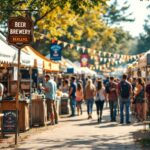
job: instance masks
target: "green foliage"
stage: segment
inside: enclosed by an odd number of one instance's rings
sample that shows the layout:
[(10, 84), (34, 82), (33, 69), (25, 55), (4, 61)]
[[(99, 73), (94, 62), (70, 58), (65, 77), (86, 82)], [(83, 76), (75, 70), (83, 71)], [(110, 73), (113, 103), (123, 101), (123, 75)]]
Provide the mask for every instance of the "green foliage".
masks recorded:
[(123, 6), (119, 6), (118, 1), (119, 0), (115, 0), (114, 2), (109, 5), (108, 6), (106, 9), (106, 14), (104, 15), (104, 19), (106, 22), (106, 23), (111, 25), (114, 24), (119, 24), (121, 22), (133, 22), (134, 20), (134, 18), (132, 18), (132, 13), (128, 13), (129, 8), (130, 6), (126, 0), (124, 1)]
[[(128, 53), (133, 42), (133, 40), (129, 34), (130, 33), (125, 32), (120, 28), (113, 28), (109, 25), (123, 21), (134, 21), (130, 16), (131, 14), (126, 12), (130, 6), (125, 2), (123, 7), (118, 7), (117, 1), (110, 5), (106, 5), (107, 0), (6, 0), (4, 1), (0, 1), (0, 23), (3, 28), (1, 31), (4, 33), (4, 29), (7, 29), (7, 22), (9, 17), (21, 15), (25, 16), (27, 12), (32, 19), (34, 23), (34, 41), (32, 44), (33, 47), (39, 51), (44, 54), (49, 54), (49, 46), (53, 37), (63, 41), (77, 45), (78, 42), (82, 46), (88, 47), (93, 49), (113, 52), (117, 53), (122, 53), (126, 54)], [(69, 47), (63, 50), (63, 55), (70, 58), (72, 60), (80, 60), (80, 52), (77, 52), (74, 48), (72, 51)], [(28, 10), (26, 12), (20, 10)]]
[[(138, 39), (137, 49), (136, 52), (139, 53), (145, 52), (149, 50), (150, 50), (150, 13), (147, 17), (147, 20), (146, 18), (143, 28), (144, 26), (144, 29), (145, 33), (140, 34), (140, 37)], [(150, 4), (148, 8), (150, 9)]]

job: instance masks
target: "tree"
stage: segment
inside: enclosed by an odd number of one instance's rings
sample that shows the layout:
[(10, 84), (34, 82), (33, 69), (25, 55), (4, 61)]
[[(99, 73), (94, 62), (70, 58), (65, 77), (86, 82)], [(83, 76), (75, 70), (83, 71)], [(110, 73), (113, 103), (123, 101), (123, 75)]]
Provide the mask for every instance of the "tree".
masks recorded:
[[(6, 35), (7, 33), (7, 22), (9, 17), (14, 16), (23, 15), (27, 15), (24, 13), (28, 13), (28, 14), (32, 19), (34, 23), (34, 42), (32, 43), (33, 47), (37, 49), (41, 48), (41, 52), (45, 53), (46, 48), (50, 42), (50, 40), (54, 37), (61, 37), (66, 35), (67, 37), (71, 36), (69, 32), (67, 32), (68, 28), (73, 25), (76, 24), (76, 19), (84, 14), (87, 9), (92, 9), (96, 6), (98, 6), (105, 7), (106, 3), (106, 0), (83, 0), (85, 1), (77, 0), (27, 0), (6, 0), (2, 2), (0, 2), (0, 14), (1, 18), (0, 20), (1, 28), (1, 32)], [(23, 10), (29, 10), (27, 11), (21, 11)], [(41, 46), (42, 42), (44, 46)]]
[(129, 8), (130, 6), (126, 0), (124, 1), (123, 6), (119, 6), (118, 1), (119, 0), (115, 0), (112, 4), (111, 2), (106, 9), (106, 14), (104, 14), (104, 20), (105, 20), (107, 24), (111, 25), (116, 24), (120, 24), (120, 22), (133, 22), (134, 20), (134, 18), (132, 18), (132, 13), (128, 13)]
[[(141, 36), (138, 38), (138, 42), (137, 46), (136, 53), (140, 53), (145, 52), (149, 50), (150, 50), (150, 14), (148, 14), (147, 19), (146, 19), (144, 24), (143, 27), (145, 32), (139, 35)], [(150, 9), (150, 5), (146, 8)]]
[[(69, 12), (71, 13), (73, 12), (77, 15), (83, 15), (86, 9), (86, 8), (90, 8), (90, 9), (100, 4), (104, 5), (106, 4), (106, 0), (86, 0), (82, 1), (78, 0), (40, 0), (6, 0), (2, 2), (0, 2), (0, 14), (1, 18), (0, 23), (4, 25), (6, 25), (6, 23), (9, 17), (17, 15), (22, 15), (24, 12), (23, 10), (27, 10), (28, 13), (32, 18), (34, 22), (34, 26), (36, 27), (38, 23), (38, 22), (47, 20), (49, 23), (49, 20), (52, 19), (48, 17), (48, 15), (52, 16), (61, 9), (62, 10), (67, 7), (69, 8)], [(21, 12), (23, 11), (23, 13)], [(52, 15), (50, 15), (51, 13)]]

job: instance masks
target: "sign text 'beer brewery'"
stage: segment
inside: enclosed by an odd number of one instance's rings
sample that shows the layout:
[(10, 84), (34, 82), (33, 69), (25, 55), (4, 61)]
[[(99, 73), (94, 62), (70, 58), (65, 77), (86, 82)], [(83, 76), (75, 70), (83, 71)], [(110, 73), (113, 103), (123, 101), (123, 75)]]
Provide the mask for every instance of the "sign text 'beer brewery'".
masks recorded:
[(8, 42), (11, 44), (18, 46), (22, 46), (26, 44), (29, 44), (32, 40), (32, 20), (31, 22), (30, 18), (21, 17), (21, 16), (19, 17), (13, 17), (9, 19), (8, 26)]

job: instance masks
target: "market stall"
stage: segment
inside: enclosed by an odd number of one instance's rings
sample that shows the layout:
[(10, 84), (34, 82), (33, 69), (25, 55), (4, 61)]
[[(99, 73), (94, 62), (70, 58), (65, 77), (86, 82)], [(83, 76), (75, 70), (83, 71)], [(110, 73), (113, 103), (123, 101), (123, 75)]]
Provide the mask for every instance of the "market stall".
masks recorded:
[(31, 114), (31, 124), (34, 125), (45, 125), (47, 122), (47, 107), (46, 102), (43, 95), (42, 96), (41, 90), (39, 93), (40, 87), (41, 85), (42, 87), (44, 83), (43, 79), (46, 72), (51, 73), (59, 72), (59, 63), (54, 62), (46, 58), (41, 54), (35, 50), (31, 47), (29, 46), (25, 46), (27, 47), (23, 48), (23, 51), (25, 51), (29, 53), (35, 61), (34, 68), (35, 70), (37, 67), (37, 79), (36, 86), (34, 86), (34, 93), (32, 93), (31, 98), (32, 103), (31, 106), (30, 110)]
[[(4, 92), (2, 101), (0, 101), (1, 109), (0, 107), (0, 112), (2, 112), (4, 114), (3, 119), (3, 126), (2, 130), (5, 132), (13, 131), (9, 127), (14, 126), (15, 128), (15, 124), (8, 124), (10, 123), (9, 118), (12, 119), (12, 123), (15, 123), (14, 118), (14, 116), (9, 114), (15, 114), (16, 108), (16, 103), (15, 98), (16, 100), (17, 79), (18, 81), (17, 74), (17, 66), (16, 68), (18, 61), (17, 62), (18, 56), (18, 50), (14, 47), (7, 44), (6, 38), (2, 35), (0, 33), (0, 82), (3, 84), (4, 88)], [(20, 88), (20, 92), (22, 92), (23, 93), (19, 93), (19, 125), (20, 131), (25, 131), (29, 129), (29, 101), (27, 97), (26, 96), (26, 89), (30, 90), (30, 79), (28, 82), (24, 80), (23, 81), (21, 75), (20, 77), (21, 81)], [(20, 59), (20, 64), (22, 68), (26, 68), (34, 66), (33, 65), (33, 60), (31, 56), (27, 53), (25, 52), (21, 52)], [(24, 92), (24, 98), (23, 95), (22, 95)]]
[(147, 79), (150, 75), (150, 50), (146, 52), (143, 56), (139, 58), (138, 63), (138, 71), (139, 73), (138, 72), (139, 76), (140, 76), (146, 79), (147, 81)]

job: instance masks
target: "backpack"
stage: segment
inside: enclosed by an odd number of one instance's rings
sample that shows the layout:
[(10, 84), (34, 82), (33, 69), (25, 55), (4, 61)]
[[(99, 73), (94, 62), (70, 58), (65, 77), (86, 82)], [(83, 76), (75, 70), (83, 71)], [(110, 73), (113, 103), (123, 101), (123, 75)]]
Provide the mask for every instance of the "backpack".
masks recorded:
[(129, 83), (125, 82), (127, 81), (122, 81), (120, 84), (121, 89), (120, 90), (120, 94), (122, 98), (129, 98), (130, 94), (130, 87)]
[(111, 86), (109, 82), (106, 84), (105, 90), (107, 94), (108, 93), (109, 95), (110, 91)]

